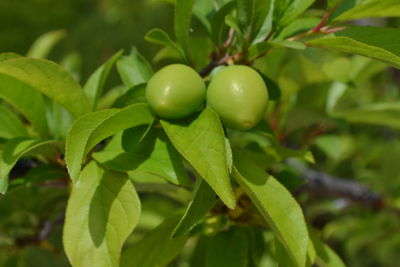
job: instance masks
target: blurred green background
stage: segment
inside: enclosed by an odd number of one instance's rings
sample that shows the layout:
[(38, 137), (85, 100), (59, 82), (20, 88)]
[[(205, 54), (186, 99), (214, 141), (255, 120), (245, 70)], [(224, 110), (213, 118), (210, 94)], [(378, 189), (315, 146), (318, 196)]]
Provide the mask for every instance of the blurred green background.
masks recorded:
[[(290, 145), (310, 147), (316, 159), (317, 166), (328, 173), (347, 178), (354, 178), (391, 199), (396, 207), (400, 207), (400, 145), (399, 130), (389, 126), (392, 120), (388, 121), (386, 126), (350, 124), (329, 118), (330, 110), (326, 108), (326, 100), (328, 95), (346, 88), (335, 104), (339, 112), (373, 103), (382, 102), (398, 104), (400, 99), (399, 72), (382, 63), (362, 57), (308, 48), (302, 52), (277, 49), (269, 57), (256, 62), (257, 67), (280, 85), (283, 90), (283, 99), (289, 103), (282, 122), (289, 135), (287, 141)], [(25, 55), (37, 38), (46, 32), (63, 29), (66, 34), (48, 55), (49, 59), (73, 66), (82, 84), (95, 69), (118, 50), (124, 49), (126, 55), (134, 45), (150, 61), (160, 48), (143, 40), (146, 32), (155, 27), (160, 27), (173, 36), (173, 7), (164, 1), (148, 0), (67, 0), (63, 1), (41, 0), (1, 0), (0, 5), (0, 52), (14, 52)], [(308, 221), (318, 226), (328, 242), (349, 266), (400, 266), (400, 227), (399, 216), (390, 212), (371, 210), (339, 200), (302, 197), (300, 201), (304, 206)], [(319, 123), (326, 124), (328, 133), (312, 140), (300, 140), (306, 131)], [(359, 23), (375, 23), (392, 27), (400, 27), (399, 19), (365, 21)], [(176, 209), (173, 205), (157, 213), (161, 217)], [(144, 214), (152, 209), (146, 210), (146, 205), (153, 207), (160, 206), (148, 200), (144, 205)], [(393, 111), (386, 117), (398, 122), (397, 113)], [(41, 254), (33, 249), (25, 253), (38, 258)], [(200, 26), (194, 21), (195, 35), (202, 32)], [(201, 64), (209, 59), (200, 54)], [(316, 5), (322, 5), (320, 0)]]
[(82, 77), (86, 78), (97, 67), (118, 50), (122, 48), (128, 53), (132, 46), (136, 46), (142, 54), (148, 58), (155, 53), (158, 47), (145, 41), (144, 36), (149, 29), (156, 27), (161, 27), (171, 34), (173, 21), (173, 6), (162, 1), (144, 0), (72, 0), (64, 1), (42, 0), (16, 0), (14, 1), (0, 1), (0, 52), (14, 52), (25, 55), (35, 40), (43, 34), (50, 31), (64, 29), (67, 36), (59, 42), (50, 53), (49, 59), (59, 62), (72, 53), (79, 56)]

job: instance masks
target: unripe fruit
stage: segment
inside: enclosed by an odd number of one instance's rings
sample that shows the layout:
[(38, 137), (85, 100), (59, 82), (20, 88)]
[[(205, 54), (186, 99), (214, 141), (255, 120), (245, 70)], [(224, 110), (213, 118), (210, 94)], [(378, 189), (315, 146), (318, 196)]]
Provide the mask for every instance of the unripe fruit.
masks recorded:
[(224, 125), (232, 129), (245, 130), (252, 128), (262, 119), (267, 107), (268, 101), (268, 91), (262, 77), (253, 68), (243, 65), (233, 65), (223, 69), (212, 78), (207, 90), (207, 104), (213, 108), (219, 115)]
[(162, 118), (169, 119), (178, 119), (183, 118), (191, 114), (198, 109), (205, 99), (205, 86), (204, 82), (198, 73), (188, 66), (180, 64), (172, 64), (161, 69), (152, 76), (147, 85), (146, 90), (146, 98), (150, 106), (155, 113)]

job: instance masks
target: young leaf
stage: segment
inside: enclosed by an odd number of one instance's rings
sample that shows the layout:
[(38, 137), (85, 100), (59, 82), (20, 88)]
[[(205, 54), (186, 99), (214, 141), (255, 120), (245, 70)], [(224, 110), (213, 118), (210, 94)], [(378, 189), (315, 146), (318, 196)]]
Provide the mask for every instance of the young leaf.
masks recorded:
[(161, 130), (153, 130), (131, 151), (126, 152), (119, 150), (106, 150), (92, 154), (95, 159), (106, 167), (114, 170), (123, 171), (128, 171), (130, 176), (137, 175), (144, 173), (149, 173), (160, 176), (175, 184), (186, 185), (190, 185), (190, 180), (185, 170), (180, 157), (178, 153)]
[(195, 188), (193, 194), (193, 199), (189, 204), (183, 216), (174, 230), (172, 234), (172, 238), (181, 236), (187, 233), (197, 225), (200, 221), (206, 214), (214, 205), (216, 201), (216, 196), (214, 192), (204, 180), (199, 177), (196, 182)]
[(66, 31), (64, 30), (53, 30), (55, 31), (50, 31), (45, 33), (42, 35), (37, 39), (35, 41), (32, 45), (27, 53), (27, 57), (38, 58), (46, 58), (55, 45), (66, 36)]
[(4, 146), (3, 150), (0, 154), (0, 181), (1, 179), (0, 193), (4, 194), (7, 190), (8, 186), (8, 175), (11, 170), (17, 162), (22, 156), (38, 154), (42, 154), (42, 153), (46, 156), (51, 157), (61, 145), (62, 143), (58, 141), (50, 140), (46, 141), (24, 137), (17, 137), (19, 138), (10, 139)]
[(234, 163), (233, 176), (245, 190), (252, 201), (265, 219), (292, 259), (296, 266), (304, 266), (306, 262), (306, 255), (308, 239), (308, 234), (303, 214), (301, 208), (284, 186), (279, 183), (276, 179), (269, 175), (261, 168), (242, 155), (234, 154)]
[(130, 246), (125, 250), (123, 251), (121, 259), (121, 267), (126, 267), (135, 266), (146, 267), (165, 266), (177, 256), (181, 251), (187, 240), (187, 236), (183, 236), (178, 238), (170, 238), (171, 233), (176, 225), (179, 217), (174, 217), (167, 219), (160, 225), (148, 233), (138, 242)]
[(87, 152), (95, 146), (99, 142), (106, 138), (123, 130), (139, 125), (152, 123), (153, 119), (153, 116), (149, 108), (146, 104), (135, 104), (122, 109), (108, 109), (90, 113), (77, 119), (72, 126), (67, 136), (66, 143), (66, 152), (65, 157), (68, 170), (71, 178), (73, 182), (76, 182), (79, 176), (82, 161)]
[(217, 114), (211, 108), (206, 108), (198, 117), (190, 123), (180, 123), (165, 121), (160, 122), (172, 143), (180, 153), (193, 167), (211, 187), (221, 199), (228, 207), (233, 209), (235, 206), (235, 199), (230, 182), (227, 162), (226, 147), (223, 129)]
[(117, 65), (117, 69), (122, 80), (124, 84), (127, 88), (131, 88), (137, 85), (145, 83), (150, 79), (153, 74), (152, 68), (148, 61), (141, 55), (135, 47), (133, 47), (129, 56), (125, 56), (118, 60)]
[(189, 36), (189, 32), (191, 16), (193, 7), (195, 0), (176, 0), (175, 6), (174, 21), (174, 25), (175, 35), (178, 43), (182, 49), (185, 55), (186, 59), (190, 58), (188, 46), (189, 44), (188, 40)]
[(95, 110), (99, 99), (102, 94), (105, 83), (111, 69), (117, 60), (122, 56), (123, 50), (121, 50), (116, 53), (105, 63), (98, 68), (88, 79), (84, 87), (84, 91), (90, 100), (92, 104), (91, 106), (91, 110)]
[(13, 113), (8, 109), (7, 109), (2, 106), (0, 106), (0, 138), (8, 139), (16, 137), (25, 136), (29, 135), (28, 134), (24, 125), (18, 116)]
[(305, 11), (315, 0), (292, 0), (287, 6), (284, 10), (283, 14), (281, 16), (277, 21), (276, 26), (279, 28), (289, 24), (290, 23)]
[(216, 235), (208, 240), (206, 253), (205, 264), (206, 267), (246, 267), (249, 246), (248, 241), (248, 237), (244, 228), (235, 227), (228, 232), (221, 232)]
[(123, 244), (138, 222), (140, 211), (140, 202), (138, 196), (132, 183), (126, 175), (121, 173), (105, 171), (97, 166), (95, 162), (90, 162), (84, 169), (81, 174), (79, 181), (73, 185), (71, 194), (68, 202), (64, 227), (63, 238), (64, 247), (69, 260), (74, 267), (85, 267), (89, 266), (108, 267), (119, 267), (120, 252)]
[[(62, 106), (76, 116), (78, 116), (89, 112), (90, 108), (90, 104), (89, 100), (85, 95), (79, 84), (63, 69), (58, 65), (50, 61), (40, 59), (22, 58), (19, 58), (0, 62), (0, 84), (7, 82), (18, 82), (20, 86), (24, 85), (25, 91), (33, 89), (45, 95)], [(36, 103), (28, 107), (37, 106), (40, 104)]]
[(366, 27), (354, 27), (320, 38), (309, 41), (307, 44), (311, 46), (333, 49), (349, 53), (362, 55), (389, 63), (395, 67), (400, 68), (400, 29), (390, 28), (381, 28), (365, 26)]
[(169, 47), (174, 50), (181, 55), (182, 60), (187, 61), (186, 55), (182, 49), (174, 43), (167, 33), (161, 29), (155, 28), (146, 33), (145, 37), (145, 40), (149, 41), (149, 42)]
[(336, 21), (340, 21), (353, 20), (365, 18), (378, 17), (400, 17), (400, 2), (397, 0), (384, 0), (386, 1), (378, 0), (373, 0), (371, 1), (367, 1), (360, 5), (358, 5), (351, 9), (341, 14), (333, 20)]

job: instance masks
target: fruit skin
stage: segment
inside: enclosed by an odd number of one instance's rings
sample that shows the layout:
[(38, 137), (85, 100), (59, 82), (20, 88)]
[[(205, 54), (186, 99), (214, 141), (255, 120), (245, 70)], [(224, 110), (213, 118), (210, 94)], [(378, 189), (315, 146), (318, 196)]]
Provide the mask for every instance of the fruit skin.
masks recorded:
[(241, 130), (247, 130), (255, 126), (264, 116), (268, 103), (269, 98), (267, 88), (262, 77), (253, 68), (243, 65), (232, 65), (223, 69), (212, 78), (207, 90), (207, 104), (215, 110), (219, 115), (223, 124), (229, 128)]
[(206, 88), (205, 83), (197, 72), (188, 66), (181, 64), (172, 64), (161, 69), (154, 74), (148, 82), (146, 89), (146, 98), (150, 106), (155, 113), (162, 118), (169, 119), (178, 119), (186, 117), (196, 111), (205, 100)]

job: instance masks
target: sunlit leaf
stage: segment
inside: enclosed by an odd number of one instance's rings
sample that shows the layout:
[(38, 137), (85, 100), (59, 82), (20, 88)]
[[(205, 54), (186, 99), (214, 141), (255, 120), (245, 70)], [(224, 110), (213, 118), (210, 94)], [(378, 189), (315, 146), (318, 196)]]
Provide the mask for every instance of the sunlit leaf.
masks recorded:
[(217, 114), (211, 108), (206, 108), (196, 119), (189, 123), (183, 123), (168, 121), (160, 121), (171, 142), (182, 155), (211, 187), (226, 205), (230, 208), (235, 208), (235, 198), (231, 187), (227, 163), (226, 147), (223, 129)]
[(312, 40), (307, 43), (308, 45), (325, 48), (333, 49), (349, 53), (361, 55), (380, 60), (390, 64), (395, 67), (400, 68), (400, 29), (390, 28), (381, 28), (365, 26), (366, 27), (352, 27), (342, 31), (329, 35), (325, 37)]
[(306, 255), (308, 239), (308, 234), (303, 214), (299, 205), (283, 185), (280, 184), (276, 179), (269, 175), (261, 168), (249, 160), (244, 156), (240, 154), (234, 154), (234, 163), (233, 176), (245, 190), (252, 201), (263, 216), (279, 240), (282, 244), (296, 266), (304, 266), (306, 262)]
[(135, 47), (133, 47), (129, 56), (124, 56), (118, 60), (117, 64), (117, 68), (120, 76), (124, 84), (127, 88), (131, 88), (134, 86), (145, 83), (150, 79), (153, 73), (152, 67), (149, 63), (138, 51)]
[(371, 0), (373, 1), (368, 1), (360, 5), (358, 5), (351, 9), (341, 14), (333, 20), (336, 21), (354, 20), (358, 19), (376, 17), (400, 17), (400, 2), (397, 0)]
[(66, 153), (65, 157), (69, 173), (72, 181), (76, 182), (79, 175), (82, 162), (86, 153), (102, 140), (123, 130), (139, 125), (145, 124), (149, 124), (153, 121), (153, 116), (147, 104), (135, 104), (122, 109), (108, 109), (90, 113), (77, 119), (72, 126), (68, 134), (66, 142)]
[(64, 227), (63, 240), (65, 251), (73, 267), (85, 267), (89, 266), (108, 267), (115, 267), (119, 266), (121, 249), (123, 244), (138, 222), (140, 211), (140, 202), (134, 187), (126, 174), (105, 171), (97, 166), (95, 162), (90, 162), (82, 172), (79, 181), (73, 185), (71, 194), (68, 202)]

